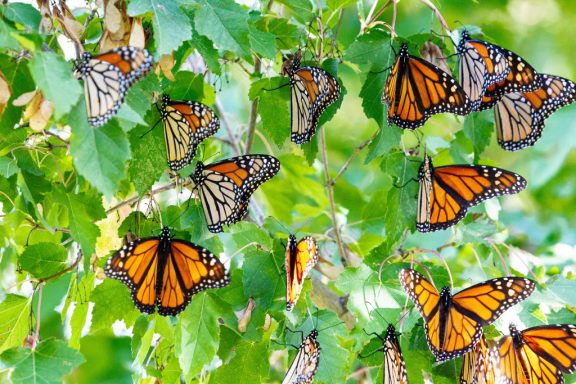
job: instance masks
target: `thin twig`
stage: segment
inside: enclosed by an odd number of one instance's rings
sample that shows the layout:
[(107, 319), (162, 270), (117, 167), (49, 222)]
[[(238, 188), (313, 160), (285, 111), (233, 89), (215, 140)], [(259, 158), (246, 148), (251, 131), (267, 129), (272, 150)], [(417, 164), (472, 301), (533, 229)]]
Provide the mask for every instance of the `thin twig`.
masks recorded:
[(455, 288), (454, 287), (454, 284), (452, 274), (450, 269), (446, 261), (442, 255), (438, 251), (433, 249), (429, 249), (417, 248), (416, 251), (422, 253), (429, 253), (433, 254), (438, 257), (445, 267), (449, 276), (450, 283), (451, 285), (451, 289)]
[[(530, 274), (534, 279), (540, 283), (540, 281), (536, 275), (534, 273), (525, 260), (521, 259), (523, 258), (519, 256), (519, 259), (524, 265)], [(516, 250), (505, 243), (502, 243), (503, 246), (507, 249), (510, 254), (514, 252), (516, 252)]]
[(63, 270), (58, 272), (53, 275), (43, 278), (38, 280), (40, 284), (53, 280), (71, 271), (78, 266), (79, 263), (82, 258), (83, 255), (81, 251), (79, 251), (76, 260), (70, 266)]
[(340, 8), (339, 13), (338, 20), (337, 22), (335, 31), (332, 38), (330, 53), (331, 56), (334, 56), (334, 49), (336, 48), (337, 42), (338, 37), (340, 32), (343, 19), (343, 8)]
[(354, 149), (353, 153), (343, 166), (337, 175), (330, 181), (330, 186), (334, 186), (336, 182), (347, 170), (351, 163), (359, 154), (359, 153), (375, 139), (378, 133), (378, 131), (376, 131), (369, 139), (362, 143)]
[(221, 121), (229, 137), (230, 142), (233, 149), (236, 155), (241, 155), (242, 152), (238, 144), (238, 139), (232, 130), (220, 101), (217, 97), (214, 104), (219, 116)]
[(337, 220), (336, 212), (333, 189), (332, 185), (330, 183), (329, 166), (328, 162), (325, 129), (321, 129), (320, 136), (320, 150), (321, 150), (324, 167), (325, 179), (325, 186), (327, 193), (329, 201), (330, 207), (330, 211), (332, 219), (334, 231), (335, 236), (341, 256), (345, 264), (348, 264), (349, 260), (348, 254), (345, 246), (342, 240)]
[(38, 292), (37, 313), (37, 317), (35, 335), (35, 339), (36, 343), (38, 343), (40, 330), (41, 320), (40, 315), (41, 317), (41, 305), (43, 289), (43, 285), (38, 286)]
[(268, 154), (270, 155), (274, 155), (274, 151), (267, 138), (264, 134), (257, 129), (256, 128), (255, 133), (259, 138), (260, 138), (264, 145)]
[(486, 240), (491, 246), (495, 251), (499, 258), (506, 274), (508, 276), (510, 276), (510, 271), (506, 263), (502, 254), (498, 248), (493, 240), (488, 238)]
[[(256, 123), (258, 115), (259, 96), (253, 100), (251, 107), (246, 144), (244, 153), (249, 154), (252, 148), (256, 127)], [(261, 60), (257, 57), (255, 57), (255, 62), (253, 75), (261, 72)]]
[(433, 10), (433, 11), (436, 15), (448, 34), (452, 33), (447, 23), (442, 15), (436, 6), (429, 0), (419, 0), (423, 3)]

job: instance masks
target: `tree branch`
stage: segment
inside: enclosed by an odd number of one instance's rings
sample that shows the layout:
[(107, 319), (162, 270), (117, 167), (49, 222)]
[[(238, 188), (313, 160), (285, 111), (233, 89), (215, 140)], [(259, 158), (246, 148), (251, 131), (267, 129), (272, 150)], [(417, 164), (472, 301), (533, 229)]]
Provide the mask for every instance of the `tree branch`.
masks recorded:
[(342, 239), (339, 226), (338, 225), (335, 206), (333, 187), (330, 182), (329, 167), (328, 161), (326, 144), (325, 129), (321, 127), (320, 138), (320, 149), (322, 156), (324, 166), (325, 182), (325, 186), (327, 193), (330, 205), (330, 211), (333, 223), (334, 233), (339, 250), (343, 261), (346, 265), (349, 263), (349, 259), (347, 251)]
[[(256, 97), (253, 101), (251, 106), (250, 117), (248, 127), (247, 139), (244, 153), (249, 154), (252, 148), (256, 126), (257, 116), (259, 101), (259, 97)], [(254, 70), (253, 74), (258, 74), (261, 70), (261, 60), (257, 57), (255, 57), (255, 61)]]
[(351, 156), (350, 157), (343, 166), (337, 175), (330, 181), (330, 186), (334, 186), (336, 182), (347, 170), (351, 163), (359, 154), (359, 153), (375, 139), (378, 133), (378, 131), (376, 131), (369, 139), (362, 143), (357, 147), (354, 150)]
[(353, 328), (357, 320), (353, 314), (347, 309), (347, 296), (339, 296), (323, 283), (316, 276), (311, 276), (312, 284), (313, 288), (310, 292), (310, 298), (317, 307), (321, 309), (327, 309), (335, 312), (341, 320), (343, 320), (348, 328), (349, 329)]

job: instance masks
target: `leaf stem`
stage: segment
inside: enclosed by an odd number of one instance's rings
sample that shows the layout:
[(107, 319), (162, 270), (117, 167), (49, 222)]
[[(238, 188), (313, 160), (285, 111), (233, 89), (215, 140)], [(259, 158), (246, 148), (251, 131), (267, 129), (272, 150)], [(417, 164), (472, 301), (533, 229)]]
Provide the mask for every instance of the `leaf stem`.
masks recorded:
[[(248, 126), (248, 131), (246, 144), (244, 153), (249, 154), (252, 148), (256, 126), (258, 114), (259, 97), (256, 97), (253, 101), (251, 106), (249, 123)], [(254, 69), (253, 75), (257, 74), (261, 72), (261, 60), (255, 56), (255, 60)]]
[(329, 166), (327, 154), (326, 140), (325, 133), (325, 129), (321, 129), (320, 136), (320, 148), (322, 156), (324, 168), (325, 180), (325, 186), (330, 206), (330, 212), (333, 224), (334, 232), (336, 240), (342, 259), (345, 264), (348, 264), (349, 260), (349, 256), (347, 252), (346, 248), (343, 242), (337, 220), (336, 212), (333, 189), (333, 185), (331, 185), (329, 171)]
[(429, 0), (419, 0), (427, 6), (432, 9), (432, 10), (436, 15), (448, 34), (452, 33), (447, 23), (442, 15), (436, 6)]
[(238, 144), (238, 139), (232, 130), (225, 113), (219, 98), (216, 98), (214, 105), (219, 115), (219, 117), (229, 137), (230, 142), (233, 149), (236, 155), (241, 155), (242, 152)]
[(354, 149), (353, 153), (340, 170), (339, 173), (328, 183), (332, 186), (334, 186), (336, 182), (347, 170), (352, 162), (366, 146), (368, 146), (376, 137), (378, 133), (378, 131), (376, 131), (369, 139), (362, 143)]

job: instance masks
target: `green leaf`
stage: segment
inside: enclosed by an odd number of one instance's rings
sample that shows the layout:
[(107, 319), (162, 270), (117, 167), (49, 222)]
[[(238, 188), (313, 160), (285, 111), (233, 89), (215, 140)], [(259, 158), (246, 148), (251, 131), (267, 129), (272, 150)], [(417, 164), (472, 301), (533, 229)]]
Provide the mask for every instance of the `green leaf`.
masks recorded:
[(13, 4), (8, 4), (3, 7), (3, 14), (7, 19), (20, 24), (26, 27), (30, 32), (38, 30), (41, 18), (39, 11), (30, 4), (18, 3), (11, 3)]
[(385, 126), (379, 129), (378, 135), (376, 137), (369, 145), (368, 149), (368, 153), (365, 162), (367, 164), (376, 158), (388, 154), (393, 148), (397, 148), (400, 142), (402, 134), (402, 129), (394, 125), (392, 126)]
[(200, 34), (205, 36), (212, 40), (218, 48), (230, 51), (244, 58), (249, 58), (250, 54), (249, 50), (250, 44), (249, 37), (251, 32), (248, 23), (248, 12), (232, 0), (197, 0), (200, 7), (195, 13), (194, 17), (196, 29)]
[(261, 56), (267, 58), (273, 59), (276, 55), (277, 51), (276, 42), (276, 37), (274, 34), (258, 29), (257, 25), (257, 21), (262, 18), (258, 16), (254, 13), (250, 14), (249, 31), (249, 39), (250, 45), (255, 52)]
[(372, 29), (366, 33), (359, 36), (357, 40), (352, 43), (344, 55), (344, 59), (358, 65), (371, 67), (371, 71), (378, 72), (388, 68), (391, 64), (394, 58), (391, 48), (389, 35), (384, 31), (376, 29)]
[(8, 178), (17, 173), (18, 169), (19, 169), (15, 159), (6, 157), (0, 157), (0, 175), (6, 178)]
[(30, 71), (37, 85), (42, 91), (45, 98), (53, 103), (56, 120), (59, 119), (64, 115), (68, 113), (76, 103), (82, 93), (82, 89), (78, 81), (73, 78), (71, 67), (62, 57), (51, 52), (36, 51), (32, 59), (29, 64)]
[(74, 310), (71, 317), (70, 322), (71, 333), (69, 343), (70, 346), (76, 349), (80, 349), (80, 345), (82, 333), (87, 320), (87, 316), (89, 312), (90, 304), (89, 298), (94, 286), (94, 281), (95, 275), (92, 273), (84, 276), (79, 284), (75, 286), (76, 292), (69, 292), (69, 298), (72, 294), (75, 298), (74, 305)]
[(386, 79), (386, 75), (382, 73), (368, 73), (365, 81), (360, 92), (360, 96), (362, 99), (362, 106), (365, 114), (368, 118), (372, 118), (377, 122), (379, 127), (383, 127), (385, 119), (385, 110), (384, 105), (381, 100), (381, 98)]
[(182, 313), (176, 327), (175, 336), (175, 353), (179, 358), (180, 366), (188, 381), (201, 372), (204, 365), (210, 363), (216, 355), (220, 339), (220, 333), (218, 319), (221, 310), (217, 304), (211, 296), (205, 292), (195, 296), (186, 310)]
[(215, 372), (213, 383), (233, 383), (238, 382), (240, 377), (242, 382), (249, 383), (260, 383), (267, 378), (269, 369), (269, 364), (268, 347), (267, 343), (250, 341), (242, 339), (235, 345), (236, 353), (229, 363), (225, 364)]
[(133, 153), (133, 158), (128, 163), (128, 171), (129, 179), (133, 182), (137, 192), (142, 196), (145, 193), (150, 190), (154, 183), (159, 180), (161, 176), (168, 167), (166, 159), (166, 149), (164, 140), (162, 122), (151, 131), (149, 127), (140, 126), (129, 134)]
[(262, 79), (252, 83), (249, 93), (249, 98), (252, 100), (259, 96), (258, 113), (261, 118), (261, 127), (279, 148), (290, 135), (290, 112), (289, 103), (290, 97), (288, 83), (288, 79), (280, 77)]
[(464, 126), (463, 128), (465, 136), (471, 140), (473, 144), (476, 161), (485, 149), (490, 143), (495, 126), (492, 116), (494, 112), (490, 111), (485, 111), (478, 113), (473, 113), (467, 116), (464, 121)]
[(28, 246), (19, 258), (19, 263), (22, 269), (28, 272), (33, 276), (39, 279), (45, 278), (53, 275), (65, 269), (67, 265), (66, 263), (68, 252), (64, 247), (58, 244), (48, 243), (39, 243)]
[(7, 24), (0, 18), (0, 48), (5, 49), (19, 50), (20, 47), (18, 40), (14, 37), (17, 36), (17, 32)]
[(74, 159), (74, 164), (79, 174), (86, 178), (90, 183), (106, 196), (110, 197), (119, 190), (120, 183), (125, 177), (125, 163), (130, 157), (129, 143), (125, 133), (118, 125), (117, 121), (113, 119), (103, 126), (95, 129), (87, 124), (84, 102), (83, 98), (74, 108), (69, 117), (70, 125), (74, 127), (70, 147), (70, 152)]
[(111, 332), (112, 324), (117, 320), (124, 320), (127, 327), (133, 325), (137, 318), (140, 317), (140, 313), (135, 307), (131, 297), (129, 289), (122, 283), (112, 279), (108, 278), (102, 283), (95, 287), (89, 299), (94, 303), (92, 322), (92, 331), (105, 329)]
[(32, 383), (41, 384), (62, 383), (63, 377), (85, 361), (81, 353), (67, 346), (63, 340), (49, 339), (39, 343), (35, 349), (31, 349), (20, 347), (6, 351), (0, 355), (0, 367), (6, 368), (10, 367), (13, 368), (11, 378), (13, 383)]
[(28, 298), (13, 294), (7, 294), (5, 298), (0, 305), (0, 352), (4, 351), (7, 349), (22, 345), (26, 336), (29, 332), (30, 326), (30, 314), (31, 298)]
[(169, 54), (176, 49), (185, 41), (189, 40), (192, 36), (191, 29), (188, 18), (178, 6), (177, 0), (141, 0), (130, 2), (127, 9), (128, 16), (137, 16), (151, 12), (153, 15), (153, 25), (154, 35), (157, 46), (157, 55)]
[(285, 292), (283, 276), (280, 275), (279, 265), (274, 260), (273, 254), (255, 249), (248, 249), (245, 254), (245, 258), (243, 268), (243, 279), (245, 296), (254, 298), (258, 306), (262, 306), (262, 308), (269, 308), (275, 298), (282, 296)]
[(68, 193), (60, 187), (54, 189), (54, 201), (64, 206), (68, 214), (68, 224), (72, 238), (79, 243), (82, 249), (86, 262), (95, 251), (96, 239), (100, 234), (100, 230), (93, 222), (106, 217), (101, 201), (97, 195), (89, 195), (85, 193)]
[(304, 22), (308, 22), (316, 16), (312, 2), (309, 0), (278, 0), (277, 2), (284, 5), (292, 11), (292, 15), (297, 19)]

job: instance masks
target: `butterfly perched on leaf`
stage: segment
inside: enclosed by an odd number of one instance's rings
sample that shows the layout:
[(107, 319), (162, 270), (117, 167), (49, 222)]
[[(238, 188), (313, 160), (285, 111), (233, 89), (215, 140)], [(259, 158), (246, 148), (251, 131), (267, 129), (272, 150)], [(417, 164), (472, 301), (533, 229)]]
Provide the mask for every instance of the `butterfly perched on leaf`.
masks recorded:
[(561, 324), (538, 326), (521, 331), (517, 330), (514, 324), (510, 324), (510, 335), (502, 338), (493, 350), (493, 358), (496, 363), (496, 382), (508, 384), (557, 384), (564, 383), (563, 373), (576, 373), (576, 325)]
[(495, 367), (492, 360), (488, 344), (483, 334), (482, 334), (479, 341), (472, 350), (464, 355), (460, 376), (459, 384), (495, 384)]
[(415, 307), (420, 313), (424, 320), (426, 338), (430, 349), (438, 361), (450, 360), (470, 352), (479, 341), (482, 335), (482, 328), (492, 323), (506, 310), (512, 306), (526, 299), (533, 291), (535, 287), (534, 282), (528, 279), (516, 277), (505, 277), (488, 280), (465, 289), (453, 295), (449, 287), (444, 287), (440, 292), (418, 272), (412, 269), (402, 269), (399, 274), (399, 279), (403, 289), (414, 303)]
[(510, 69), (507, 76), (504, 80), (494, 83), (488, 86), (485, 91), (480, 105), (475, 109), (479, 111), (491, 108), (497, 101), (501, 99), (504, 95), (515, 92), (528, 92), (533, 91), (541, 86), (540, 80), (537, 76), (537, 73), (534, 68), (521, 57), (510, 51), (502, 48), (502, 52), (506, 55), (508, 61), (508, 65)]
[(159, 236), (144, 238), (130, 242), (116, 252), (109, 258), (105, 267), (105, 274), (124, 283), (131, 291), (133, 300), (137, 308), (143, 313), (154, 313), (156, 306), (159, 314), (165, 316), (170, 315), (174, 316), (183, 311), (190, 302), (193, 295), (209, 288), (219, 288), (227, 286), (230, 282), (230, 278), (223, 264), (209, 250), (188, 241), (173, 238), (168, 227), (164, 227)]
[(498, 142), (501, 147), (507, 150), (516, 151), (534, 145), (541, 136), (544, 126), (544, 121), (558, 109), (576, 101), (576, 84), (569, 80), (558, 76), (541, 74), (537, 74), (536, 82), (541, 86), (529, 92), (515, 92), (504, 95), (496, 103), (494, 109)]
[(382, 342), (382, 348), (370, 354), (381, 351), (384, 353), (383, 384), (407, 384), (408, 382), (406, 366), (401, 350), (394, 325), (389, 324), (384, 339), (379, 334), (374, 333)]
[(310, 66), (301, 67), (301, 61), (302, 57), (300, 52), (295, 54), (293, 59), (285, 61), (282, 68), (282, 74), (288, 76), (290, 80), (289, 83), (291, 90), (291, 139), (294, 143), (301, 144), (310, 141), (316, 131), (319, 119), (324, 110), (339, 98), (341, 91), (340, 86), (336, 78), (322, 68)]
[(113, 49), (97, 55), (93, 55), (85, 51), (75, 65), (74, 74), (76, 78), (83, 79), (85, 93), (88, 121), (93, 126), (100, 126), (106, 123), (112, 116), (116, 114), (121, 105), (130, 86), (149, 72), (154, 61), (146, 49), (127, 46)]
[(320, 346), (318, 340), (318, 332), (315, 328), (302, 342), (295, 357), (290, 366), (281, 384), (307, 384), (312, 383), (317, 371), (320, 359)]
[(277, 174), (280, 168), (280, 161), (272, 156), (266, 155), (252, 154), (227, 159), (211, 164), (205, 165), (201, 162), (197, 163), (195, 171), (190, 175), (200, 198), (207, 223), (209, 231), (216, 233), (223, 231), (223, 225), (230, 225), (242, 220), (247, 212), (250, 198), (254, 191), (263, 183)]
[(402, 128), (415, 129), (423, 125), (432, 115), (447, 112), (462, 115), (470, 114), (472, 105), (464, 90), (449, 74), (430, 63), (422, 59), (409, 55), (407, 45), (403, 43), (387, 79), (382, 97), (382, 102), (388, 105), (388, 121)]
[(170, 168), (175, 171), (180, 170), (191, 162), (196, 152), (197, 147), (201, 141), (215, 134), (220, 127), (220, 121), (213, 111), (207, 106), (199, 102), (183, 100), (179, 101), (171, 100), (167, 93), (162, 96), (161, 106), (159, 110), (163, 124), (165, 141), (167, 153), (167, 160)]
[(305, 277), (318, 261), (317, 245), (315, 239), (309, 236), (305, 237), (297, 242), (294, 235), (289, 235), (285, 256), (285, 266), (287, 274), (286, 311), (291, 311), (299, 298), (303, 285)]
[(510, 71), (508, 59), (504, 49), (493, 44), (477, 39), (472, 39), (467, 31), (463, 31), (458, 45), (456, 49), (459, 60), (458, 63), (458, 78), (462, 87), (470, 99), (472, 104), (472, 110), (476, 110), (479, 106), (486, 89), (492, 84), (504, 81)]
[(454, 225), (464, 218), (468, 208), (490, 198), (501, 195), (518, 193), (526, 187), (526, 180), (518, 174), (498, 168), (481, 165), (453, 165), (437, 167), (433, 167), (431, 158), (426, 156), (419, 169), (419, 181), (420, 185), (418, 199), (416, 227), (421, 232), (427, 232), (445, 229)]

